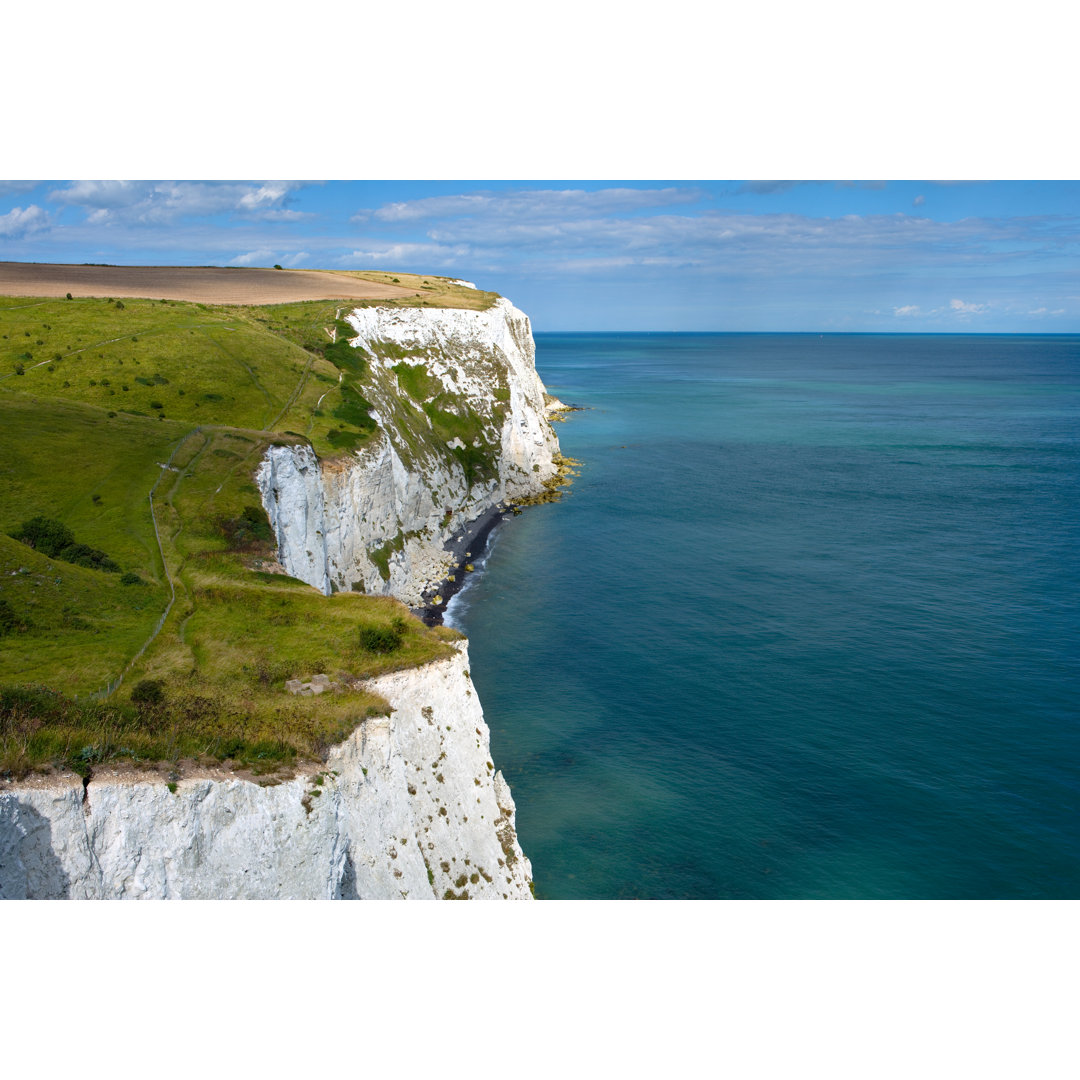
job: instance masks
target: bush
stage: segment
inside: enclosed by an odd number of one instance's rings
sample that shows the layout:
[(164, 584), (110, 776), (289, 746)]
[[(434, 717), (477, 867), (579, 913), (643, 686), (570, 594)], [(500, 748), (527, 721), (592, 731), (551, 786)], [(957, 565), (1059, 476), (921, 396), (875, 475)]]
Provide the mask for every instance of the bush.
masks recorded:
[(368, 414), (372, 405), (350, 386), (342, 385), (340, 393), (341, 403), (333, 410), (332, 415), (344, 423), (363, 431), (373, 431), (376, 426), (374, 419)]
[(106, 553), (83, 544), (76, 543), (63, 548), (55, 557), (66, 562), (92, 569), (97, 569), (109, 572), (120, 572), (120, 567)]
[(67, 293), (66, 294), (66, 299), (68, 300), (72, 300), (73, 298), (72, 294), (69, 292)]
[(277, 270), (282, 270), (283, 268), (281, 264), (274, 264), (274, 269)]
[(103, 552), (76, 541), (70, 529), (60, 522), (40, 515), (23, 523), (20, 529), (10, 535), (50, 558), (54, 558), (84, 567), (119, 573), (120, 567)]
[(137, 574), (131, 571), (123, 572), (123, 574), (120, 579), (120, 583), (125, 586), (134, 585), (140, 585), (144, 584), (143, 579)]
[(14, 370), (15, 374), (20, 376), (24, 374), (25, 370), (23, 363), (17, 362), (14, 366)]
[(131, 693), (131, 700), (135, 705), (152, 707), (162, 705), (165, 700), (164, 686), (161, 680), (151, 679), (143, 679), (134, 686)]
[(263, 508), (251, 505), (244, 508), (239, 518), (222, 519), (219, 524), (231, 548), (235, 550), (249, 548), (261, 544), (270, 543), (274, 539), (268, 516)]
[(10, 535), (15, 539), (20, 541), (51, 558), (58, 558), (60, 551), (74, 544), (74, 534), (61, 522), (40, 515), (24, 522), (20, 529)]
[(381, 654), (388, 654), (397, 650), (402, 644), (403, 633), (397, 626), (387, 627), (368, 625), (361, 628), (359, 636), (360, 645), (366, 651)]

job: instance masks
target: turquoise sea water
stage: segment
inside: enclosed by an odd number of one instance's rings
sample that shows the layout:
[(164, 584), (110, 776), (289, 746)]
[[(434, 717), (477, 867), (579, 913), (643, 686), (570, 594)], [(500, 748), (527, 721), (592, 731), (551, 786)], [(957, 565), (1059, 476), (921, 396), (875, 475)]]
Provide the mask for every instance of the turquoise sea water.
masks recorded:
[(482, 573), (453, 601), (450, 618), (470, 636), (474, 680), (492, 731), (493, 755), (516, 795), (520, 842), (533, 864), (538, 896), (550, 898), (1080, 898), (1080, 337), (998, 336), (537, 334), (537, 367), (553, 394), (588, 408), (557, 428), (564, 452), (582, 461), (581, 474), (562, 503), (531, 509), (495, 532)]

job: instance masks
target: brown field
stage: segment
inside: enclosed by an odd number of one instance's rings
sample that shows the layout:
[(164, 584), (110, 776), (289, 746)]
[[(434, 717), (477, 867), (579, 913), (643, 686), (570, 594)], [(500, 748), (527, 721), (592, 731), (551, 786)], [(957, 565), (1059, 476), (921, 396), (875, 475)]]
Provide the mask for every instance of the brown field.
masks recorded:
[(415, 288), (402, 287), (350, 273), (252, 268), (95, 266), (37, 263), (0, 262), (0, 296), (64, 297), (69, 292), (75, 297), (122, 297), (177, 300), (216, 304), (240, 304), (255, 305), (331, 299), (402, 300), (426, 295)]

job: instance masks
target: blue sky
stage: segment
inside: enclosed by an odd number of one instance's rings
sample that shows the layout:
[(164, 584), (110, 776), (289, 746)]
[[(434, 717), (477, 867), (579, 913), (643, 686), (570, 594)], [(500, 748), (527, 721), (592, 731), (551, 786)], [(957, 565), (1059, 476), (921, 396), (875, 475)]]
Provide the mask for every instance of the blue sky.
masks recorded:
[(1080, 332), (1080, 182), (1022, 182), (546, 181), (540, 182), (347, 181), (0, 182), (0, 260), (133, 264), (250, 265), (399, 270), (464, 277), (507, 296), (531, 316), (536, 330), (790, 330), (1022, 332)]

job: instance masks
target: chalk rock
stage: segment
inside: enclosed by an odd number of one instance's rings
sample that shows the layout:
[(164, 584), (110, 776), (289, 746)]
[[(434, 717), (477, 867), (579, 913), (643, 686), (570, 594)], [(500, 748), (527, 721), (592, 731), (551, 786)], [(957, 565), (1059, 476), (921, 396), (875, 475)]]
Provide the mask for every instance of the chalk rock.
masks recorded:
[[(417, 607), (425, 587), (443, 578), (453, 564), (443, 542), (463, 532), (461, 527), (500, 503), (540, 491), (545, 480), (557, 474), (558, 441), (547, 418), (544, 388), (535, 370), (535, 350), (528, 317), (501, 298), (487, 311), (422, 308), (359, 308), (345, 316), (358, 334), (352, 345), (364, 352), (370, 375), (366, 389), (379, 429), (358, 451), (322, 462), (306, 444), (269, 447), (255, 477), (278, 544), (279, 560), (288, 573), (329, 594), (334, 587), (394, 596)], [(426, 423), (417, 429), (401, 407), (403, 391), (395, 368), (403, 352), (465, 410), (482, 420), (494, 474), (470, 483), (452, 444), (441, 443)], [(372, 553), (386, 553), (385, 578)]]
[(508, 787), (490, 767), (489, 733), (476, 695), (469, 692), (467, 646), (461, 641), (449, 659), (374, 679), (368, 685), (392, 704), (392, 716), (369, 718), (327, 756), (319, 798), (305, 798), (315, 787), (309, 774), (267, 788), (233, 776), (180, 779), (173, 795), (162, 779), (117, 774), (89, 781), (84, 805), (82, 782), (76, 777), (0, 784), (0, 899), (139, 898), (433, 899), (451, 891), (479, 899), (530, 899), (531, 866), (517, 842)]

